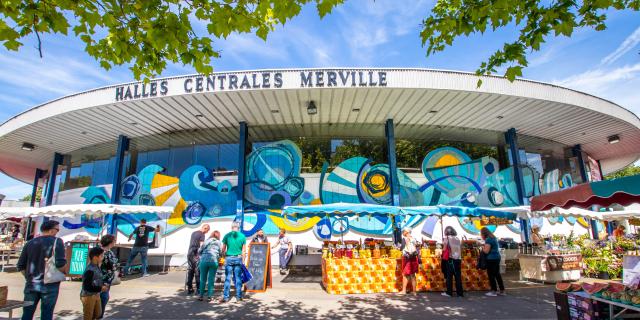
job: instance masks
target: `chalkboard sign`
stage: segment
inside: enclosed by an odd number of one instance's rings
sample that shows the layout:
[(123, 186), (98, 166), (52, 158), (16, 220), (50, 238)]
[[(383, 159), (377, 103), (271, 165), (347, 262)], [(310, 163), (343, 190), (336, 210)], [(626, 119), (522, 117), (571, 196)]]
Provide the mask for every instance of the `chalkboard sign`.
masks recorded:
[(269, 243), (249, 243), (249, 253), (247, 263), (247, 268), (252, 275), (252, 280), (245, 284), (248, 292), (264, 292), (267, 288), (271, 286), (271, 272), (270, 251), (270, 247)]
[(82, 275), (86, 269), (89, 249), (89, 243), (79, 243), (75, 242), (77, 243), (72, 243), (71, 250), (71, 254), (69, 266), (69, 275)]

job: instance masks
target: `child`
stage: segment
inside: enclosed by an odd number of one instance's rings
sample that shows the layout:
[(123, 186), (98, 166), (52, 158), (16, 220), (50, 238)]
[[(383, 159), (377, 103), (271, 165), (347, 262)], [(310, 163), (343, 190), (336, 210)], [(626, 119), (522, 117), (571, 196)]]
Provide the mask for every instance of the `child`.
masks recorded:
[(82, 287), (80, 297), (83, 307), (84, 320), (90, 320), (99, 319), (101, 312), (101, 306), (100, 293), (107, 290), (107, 286), (103, 284), (102, 275), (100, 268), (104, 255), (104, 250), (99, 247), (94, 247), (89, 252), (89, 257), (90, 261), (82, 277)]

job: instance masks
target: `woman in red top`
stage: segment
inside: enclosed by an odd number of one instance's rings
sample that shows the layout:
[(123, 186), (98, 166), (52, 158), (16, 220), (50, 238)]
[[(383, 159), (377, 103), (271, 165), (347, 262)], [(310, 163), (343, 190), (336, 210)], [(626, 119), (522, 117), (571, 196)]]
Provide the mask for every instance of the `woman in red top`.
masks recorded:
[(416, 242), (411, 235), (411, 229), (407, 228), (403, 229), (402, 250), (402, 263), (403, 285), (404, 294), (408, 293), (408, 284), (411, 283), (412, 291), (414, 295), (417, 294), (416, 289), (416, 274), (418, 271), (419, 262), (418, 264), (418, 252), (416, 246)]

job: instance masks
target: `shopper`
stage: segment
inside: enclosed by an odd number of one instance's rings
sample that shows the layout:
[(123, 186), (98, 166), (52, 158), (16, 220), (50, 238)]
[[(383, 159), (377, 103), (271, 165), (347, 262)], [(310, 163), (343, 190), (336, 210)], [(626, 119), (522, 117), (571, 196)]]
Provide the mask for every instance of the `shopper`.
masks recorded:
[(620, 224), (619, 224), (615, 230), (613, 232), (613, 236), (617, 239), (625, 236), (625, 229), (626, 229), (624, 225)]
[(268, 239), (264, 233), (265, 232), (261, 229), (259, 229), (254, 236), (251, 241), (253, 243), (268, 243)]
[(83, 307), (84, 320), (90, 320), (99, 319), (102, 313), (101, 300), (100, 294), (108, 290), (108, 286), (103, 283), (103, 276), (101, 271), (101, 267), (104, 256), (104, 250), (99, 246), (90, 249), (88, 256), (90, 261), (85, 270), (82, 277), (82, 285), (80, 297)]
[(200, 295), (198, 300), (203, 301), (204, 299), (205, 287), (207, 292), (207, 302), (211, 301), (214, 290), (215, 279), (217, 270), (219, 266), (218, 262), (221, 255), (221, 251), (222, 244), (220, 241), (220, 232), (216, 230), (212, 232), (209, 238), (202, 246), (199, 250), (199, 268), (200, 284), (199, 293)]
[(288, 264), (292, 255), (293, 249), (292, 243), (290, 239), (286, 235), (286, 230), (281, 228), (279, 234), (278, 240), (276, 242), (271, 248), (279, 247), (278, 251), (279, 253), (279, 264), (280, 274), (282, 275), (287, 274)]
[[(481, 236), (484, 241), (483, 251), (486, 255), (487, 270), (488, 278), (492, 290), (485, 295), (489, 296), (506, 295), (502, 277), (500, 273), (500, 257), (498, 241), (488, 228), (484, 227), (481, 230)], [(498, 287), (500, 291), (498, 293)]]
[(41, 236), (27, 242), (21, 253), (17, 265), (17, 269), (22, 272), (26, 280), (24, 292), (24, 301), (30, 301), (34, 303), (30, 306), (24, 307), (22, 319), (33, 319), (35, 311), (41, 300), (41, 320), (52, 320), (54, 310), (58, 297), (60, 282), (44, 283), (45, 266), (49, 259), (54, 259), (56, 268), (60, 269), (66, 265), (64, 242), (56, 237), (60, 229), (59, 222), (53, 220), (49, 220), (42, 223), (40, 228)]
[(124, 270), (124, 275), (128, 275), (130, 270), (131, 264), (136, 256), (140, 254), (141, 258), (142, 268), (142, 276), (145, 277), (150, 275), (147, 272), (147, 256), (149, 245), (149, 233), (154, 232), (158, 232), (160, 229), (159, 225), (155, 228), (146, 225), (146, 219), (140, 219), (140, 225), (136, 228), (135, 228), (133, 233), (129, 235), (129, 242), (135, 236), (135, 241), (130, 253), (126, 266)]
[(200, 247), (205, 240), (206, 236), (210, 229), (209, 224), (203, 224), (200, 229), (192, 233), (190, 240), (187, 257), (188, 265), (187, 281), (186, 285), (188, 294), (194, 294), (193, 282), (195, 276), (196, 287), (196, 291), (200, 290), (199, 265), (198, 261), (199, 259), (198, 250), (199, 252)]
[(100, 269), (102, 276), (103, 283), (107, 286), (107, 290), (100, 293), (101, 309), (100, 318), (103, 318), (106, 306), (110, 298), (110, 288), (116, 277), (116, 273), (118, 266), (118, 260), (115, 254), (111, 249), (115, 246), (115, 237), (112, 235), (106, 235), (101, 238), (100, 243), (101, 248), (104, 250), (104, 256), (101, 264)]
[(402, 233), (402, 264), (403, 284), (402, 288), (405, 294), (409, 293), (408, 292), (408, 285), (411, 284), (413, 295), (417, 294), (416, 287), (416, 274), (418, 271), (419, 264), (418, 261), (418, 251), (416, 247), (416, 242), (411, 234), (411, 229), (405, 228)]
[(453, 294), (453, 280), (455, 277), (456, 291), (456, 295), (459, 297), (463, 297), (463, 290), (461, 272), (461, 242), (457, 235), (456, 231), (452, 226), (447, 226), (444, 231), (445, 237), (443, 244), (444, 250), (448, 250), (448, 259), (443, 259), (442, 261), (445, 270), (446, 286), (446, 292), (441, 295), (451, 297)]
[(231, 281), (233, 277), (235, 284), (236, 296), (238, 301), (242, 301), (242, 264), (244, 260), (245, 252), (246, 237), (239, 231), (239, 224), (235, 221), (232, 225), (232, 231), (224, 236), (222, 243), (222, 251), (225, 256), (225, 279), (223, 297), (222, 302), (228, 302), (230, 298), (230, 291)]

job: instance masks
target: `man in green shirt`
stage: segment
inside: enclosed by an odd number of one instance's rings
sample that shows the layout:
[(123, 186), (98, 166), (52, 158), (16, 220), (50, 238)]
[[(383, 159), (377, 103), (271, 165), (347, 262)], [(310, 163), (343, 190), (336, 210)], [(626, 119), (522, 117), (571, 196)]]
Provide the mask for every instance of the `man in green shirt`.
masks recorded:
[(230, 298), (230, 286), (232, 277), (234, 278), (237, 301), (242, 301), (242, 264), (244, 260), (245, 252), (246, 237), (239, 230), (239, 224), (235, 221), (232, 225), (232, 231), (224, 236), (223, 241), (222, 251), (225, 256), (225, 279), (223, 297), (222, 302), (228, 302)]

